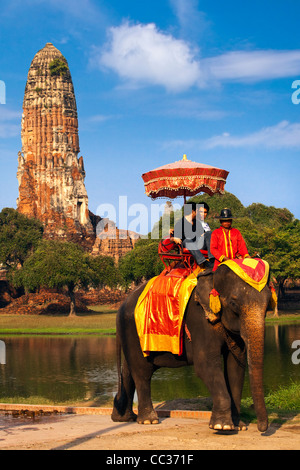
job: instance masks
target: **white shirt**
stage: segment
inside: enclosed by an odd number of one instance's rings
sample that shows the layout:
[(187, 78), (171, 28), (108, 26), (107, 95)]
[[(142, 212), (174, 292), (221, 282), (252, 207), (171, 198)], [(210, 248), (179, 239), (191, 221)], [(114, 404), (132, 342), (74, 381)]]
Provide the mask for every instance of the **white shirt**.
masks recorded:
[(210, 227), (209, 227), (208, 223), (207, 223), (204, 221), (200, 220), (201, 223), (204, 231), (205, 232), (211, 231)]

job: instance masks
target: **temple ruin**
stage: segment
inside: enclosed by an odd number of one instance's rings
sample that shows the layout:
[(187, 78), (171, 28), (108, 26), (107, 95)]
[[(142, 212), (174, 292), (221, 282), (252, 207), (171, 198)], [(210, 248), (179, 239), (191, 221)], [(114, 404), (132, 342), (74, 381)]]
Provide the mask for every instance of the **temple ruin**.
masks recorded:
[[(33, 58), (28, 74), (24, 97), (21, 129), (22, 149), (18, 156), (18, 167), (17, 176), (19, 184), (19, 196), (17, 202), (17, 210), (25, 215), (39, 219), (44, 224), (44, 234), (46, 238), (64, 239), (80, 243), (89, 249), (94, 254), (102, 254), (101, 244), (96, 238), (95, 222), (98, 218), (89, 212), (88, 203), (88, 197), (84, 182), (85, 176), (83, 157), (78, 155), (80, 151), (79, 144), (77, 110), (75, 95), (71, 75), (67, 61), (60, 51), (48, 42)], [(118, 258), (132, 248), (134, 242), (129, 238), (113, 240), (111, 245), (113, 249), (105, 248), (105, 254)]]

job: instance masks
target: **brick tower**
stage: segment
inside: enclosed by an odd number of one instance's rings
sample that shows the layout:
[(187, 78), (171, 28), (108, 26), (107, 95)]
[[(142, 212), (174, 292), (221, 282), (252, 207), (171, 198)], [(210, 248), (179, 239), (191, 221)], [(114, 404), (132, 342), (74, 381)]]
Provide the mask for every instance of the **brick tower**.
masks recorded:
[(19, 184), (19, 197), (17, 201), (17, 208), (20, 213), (39, 219), (44, 225), (44, 233), (47, 238), (60, 238), (80, 242), (91, 247), (95, 239), (94, 231), (89, 217), (88, 198), (84, 182), (85, 174), (82, 156), (78, 158), (79, 148), (77, 108), (72, 80), (67, 61), (58, 49), (50, 43), (48, 44), (36, 54), (29, 69), (23, 104), (22, 128), (21, 132), (22, 144), (22, 152), (19, 152), (17, 177)]

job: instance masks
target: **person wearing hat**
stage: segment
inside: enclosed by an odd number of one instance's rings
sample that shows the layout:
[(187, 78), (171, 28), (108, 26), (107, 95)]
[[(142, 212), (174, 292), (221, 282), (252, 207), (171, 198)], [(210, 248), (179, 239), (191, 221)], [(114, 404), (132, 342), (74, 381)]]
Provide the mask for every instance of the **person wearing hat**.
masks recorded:
[(225, 208), (221, 210), (220, 216), (216, 218), (220, 219), (220, 227), (212, 232), (211, 239), (210, 250), (215, 259), (214, 267), (213, 270), (215, 271), (221, 262), (231, 259), (250, 257), (243, 237), (240, 231), (232, 226), (232, 221), (233, 217), (230, 209)]

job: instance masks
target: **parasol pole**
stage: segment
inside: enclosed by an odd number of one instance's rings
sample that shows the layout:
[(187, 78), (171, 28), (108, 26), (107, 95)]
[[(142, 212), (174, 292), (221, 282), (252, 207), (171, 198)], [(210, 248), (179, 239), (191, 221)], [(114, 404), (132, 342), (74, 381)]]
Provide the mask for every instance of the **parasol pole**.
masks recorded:
[[(184, 204), (186, 204), (186, 191), (184, 188)], [(183, 159), (181, 160), (186, 161), (187, 159), (187, 157), (185, 153), (183, 156)]]

